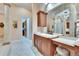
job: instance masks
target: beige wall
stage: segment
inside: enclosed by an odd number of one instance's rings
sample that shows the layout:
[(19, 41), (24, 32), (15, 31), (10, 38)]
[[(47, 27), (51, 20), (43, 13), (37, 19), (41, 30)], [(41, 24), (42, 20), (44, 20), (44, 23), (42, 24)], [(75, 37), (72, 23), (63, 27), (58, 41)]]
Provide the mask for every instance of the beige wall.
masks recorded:
[[(37, 24), (37, 13), (40, 9), (39, 6), (38, 8), (36, 4), (32, 4), (32, 38), (32, 40), (34, 36), (33, 35), (33, 34), (37, 32), (38, 29)], [(33, 41), (34, 43), (34, 40)]]
[[(2, 41), (4, 37), (4, 28), (0, 28), (0, 41)], [(1, 12), (0, 14), (0, 23), (3, 23), (3, 16), (4, 16)]]
[[(21, 39), (22, 35), (22, 29), (21, 31), (22, 27), (22, 23), (21, 16), (30, 16), (31, 18), (31, 13), (27, 10), (23, 8), (19, 8), (15, 7), (16, 8), (10, 8), (10, 25), (11, 29), (10, 27), (11, 32), (11, 36), (12, 40), (16, 40)], [(13, 21), (17, 21), (17, 28), (14, 28), (13, 25)]]
[[(22, 20), (21, 20), (21, 16), (26, 16), (27, 17), (27, 16), (30, 16), (31, 17), (31, 12), (28, 11), (27, 9), (24, 9), (24, 8), (19, 8), (19, 7), (9, 7), (9, 9), (6, 9), (9, 10), (9, 13), (7, 11), (4, 12), (4, 15), (5, 15), (4, 17), (3, 17), (0, 15), (0, 22), (2, 22), (3, 21), (5, 23), (4, 26), (5, 29), (4, 30), (3, 29), (0, 29), (1, 32), (0, 33), (0, 35), (3, 34), (3, 31), (4, 31), (4, 38), (3, 41), (0, 41), (0, 42), (14, 41), (14, 40), (18, 40), (21, 39), (22, 36)], [(14, 21), (17, 21), (17, 28), (15, 28), (13, 27), (13, 23)], [(5, 20), (7, 20), (8, 22), (7, 24)], [(5, 12), (7, 12), (8, 14), (5, 14)], [(6, 16), (6, 18), (8, 18), (8, 19), (5, 19), (5, 16)], [(7, 27), (9, 23), (9, 27)], [(7, 17), (6, 15), (8, 15)], [(1, 30), (3, 30), (2, 32)], [(8, 32), (6, 32), (8, 30)], [(8, 20), (8, 19), (10, 19)], [(4, 7), (5, 8), (5, 7)], [(3, 19), (2, 19), (3, 18)]]
[(35, 31), (36, 33), (38, 28), (37, 25), (37, 13), (40, 9), (39, 6), (38, 8), (36, 4), (33, 4), (32, 7), (32, 27), (33, 31), (32, 31), (34, 35)]

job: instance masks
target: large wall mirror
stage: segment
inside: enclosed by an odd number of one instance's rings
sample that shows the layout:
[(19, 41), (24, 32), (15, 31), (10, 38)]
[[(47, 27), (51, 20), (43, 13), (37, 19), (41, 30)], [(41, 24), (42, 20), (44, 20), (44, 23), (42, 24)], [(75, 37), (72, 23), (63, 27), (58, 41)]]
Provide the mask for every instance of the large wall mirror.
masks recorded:
[[(57, 33), (64, 34), (67, 33), (65, 34), (70, 34), (69, 30), (70, 28), (70, 24), (69, 20), (70, 14), (70, 10), (68, 9), (63, 10), (62, 12), (58, 13), (57, 14), (55, 18), (55, 32)], [(65, 24), (65, 22), (66, 22), (66, 23)], [(66, 26), (66, 27), (65, 28), (65, 26)], [(67, 31), (66, 32), (66, 30), (67, 30)]]

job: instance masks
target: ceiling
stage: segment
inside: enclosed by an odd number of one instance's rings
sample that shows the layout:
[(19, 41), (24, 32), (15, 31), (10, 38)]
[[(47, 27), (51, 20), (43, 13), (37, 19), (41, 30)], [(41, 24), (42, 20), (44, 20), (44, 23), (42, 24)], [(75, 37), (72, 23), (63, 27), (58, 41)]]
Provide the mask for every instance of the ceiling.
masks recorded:
[(18, 7), (24, 8), (30, 11), (32, 11), (32, 3), (13, 3)]
[[(11, 3), (11, 5), (15, 5), (13, 6), (24, 8), (30, 11), (31, 13), (32, 11), (32, 5), (33, 3), (15, 3)], [(41, 7), (43, 3), (34, 3), (37, 7), (40, 8), (40, 5)], [(4, 11), (3, 10), (3, 7), (1, 3), (0, 5), (0, 12)], [(34, 7), (34, 6), (33, 5), (33, 7)]]

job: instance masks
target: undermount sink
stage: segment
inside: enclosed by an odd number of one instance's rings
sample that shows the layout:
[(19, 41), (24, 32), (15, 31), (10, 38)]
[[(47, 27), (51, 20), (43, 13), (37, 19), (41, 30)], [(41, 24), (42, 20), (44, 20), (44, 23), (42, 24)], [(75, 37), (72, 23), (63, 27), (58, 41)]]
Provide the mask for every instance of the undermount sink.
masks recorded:
[(51, 34), (38, 32), (36, 34), (43, 37), (50, 38), (56, 38), (60, 36), (59, 34)]
[(50, 38), (54, 38), (59, 36), (56, 35), (46, 34), (42, 34), (42, 36)]
[(52, 39), (52, 40), (62, 43), (72, 46), (75, 46), (76, 41), (77, 43), (78, 38), (73, 39), (71, 38), (63, 37), (65, 38), (62, 37), (58, 37), (60, 38)]

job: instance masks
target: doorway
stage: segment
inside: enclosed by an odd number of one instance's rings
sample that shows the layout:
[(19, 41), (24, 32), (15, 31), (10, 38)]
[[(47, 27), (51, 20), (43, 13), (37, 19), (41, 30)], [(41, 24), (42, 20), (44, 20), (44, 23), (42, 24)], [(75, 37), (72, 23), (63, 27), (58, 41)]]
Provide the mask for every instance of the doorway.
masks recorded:
[(32, 31), (31, 28), (32, 30), (31, 23), (31, 18), (29, 16), (25, 17), (27, 16), (22, 16), (22, 36), (27, 37), (25, 38), (31, 39), (32, 37)]
[(22, 27), (23, 31), (22, 29), (22, 35), (26, 37), (27, 37), (27, 21), (26, 20), (22, 23)]

